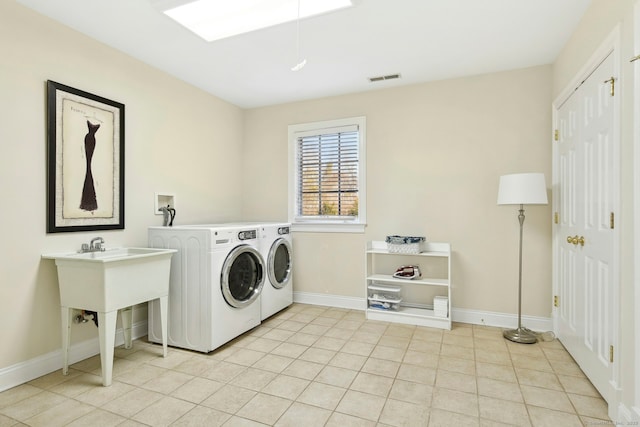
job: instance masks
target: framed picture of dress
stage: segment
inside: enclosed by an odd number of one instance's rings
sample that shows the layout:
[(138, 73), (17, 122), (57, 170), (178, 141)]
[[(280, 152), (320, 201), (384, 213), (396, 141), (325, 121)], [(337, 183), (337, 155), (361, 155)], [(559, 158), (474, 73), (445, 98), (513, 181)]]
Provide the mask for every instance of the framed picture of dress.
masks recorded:
[(124, 151), (125, 121), (123, 104), (49, 80), (47, 84), (48, 177), (47, 198), (47, 233), (124, 229)]

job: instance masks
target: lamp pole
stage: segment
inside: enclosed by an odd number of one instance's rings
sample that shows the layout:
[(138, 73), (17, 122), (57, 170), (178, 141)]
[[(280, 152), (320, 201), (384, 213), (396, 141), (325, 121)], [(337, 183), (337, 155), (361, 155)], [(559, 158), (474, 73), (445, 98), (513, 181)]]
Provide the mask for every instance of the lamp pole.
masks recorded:
[(514, 174), (504, 175), (500, 177), (497, 203), (500, 205), (519, 205), (519, 213), (518, 218), (520, 226), (519, 243), (519, 266), (518, 289), (518, 322), (517, 329), (506, 330), (502, 333), (505, 338), (517, 343), (522, 343), (531, 344), (537, 342), (537, 335), (532, 331), (522, 326), (522, 269), (523, 247), (523, 229), (525, 217), (524, 210), (524, 205), (529, 204), (545, 205), (548, 203), (545, 180), (543, 173), (524, 173), (520, 174)]
[(522, 263), (523, 241), (523, 227), (525, 218), (524, 211), (524, 205), (520, 203), (520, 206), (518, 218), (520, 226), (519, 245), (519, 274), (518, 297), (518, 327), (514, 330), (506, 330), (502, 333), (505, 338), (518, 343), (532, 344), (537, 342), (537, 338), (535, 334), (527, 328), (523, 328), (521, 322), (522, 290)]

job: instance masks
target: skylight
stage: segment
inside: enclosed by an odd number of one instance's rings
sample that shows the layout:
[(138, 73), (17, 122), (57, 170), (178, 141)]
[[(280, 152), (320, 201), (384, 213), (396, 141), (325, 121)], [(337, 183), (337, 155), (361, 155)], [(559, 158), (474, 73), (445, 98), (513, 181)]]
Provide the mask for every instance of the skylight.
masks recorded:
[[(179, 6), (164, 10), (165, 14), (207, 41), (213, 41), (261, 29), (296, 20), (298, 16), (298, 0), (197, 0)], [(353, 6), (352, 0), (300, 0), (300, 18), (305, 18)]]

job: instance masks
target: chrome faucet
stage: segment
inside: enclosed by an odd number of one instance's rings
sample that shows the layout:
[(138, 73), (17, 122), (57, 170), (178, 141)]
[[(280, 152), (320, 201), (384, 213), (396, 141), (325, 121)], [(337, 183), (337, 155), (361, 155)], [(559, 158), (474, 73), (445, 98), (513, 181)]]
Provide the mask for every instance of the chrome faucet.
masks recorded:
[(104, 244), (104, 239), (101, 237), (96, 237), (91, 240), (89, 244), (85, 243), (82, 244), (80, 253), (81, 252), (92, 252), (105, 251), (105, 249), (102, 245)]

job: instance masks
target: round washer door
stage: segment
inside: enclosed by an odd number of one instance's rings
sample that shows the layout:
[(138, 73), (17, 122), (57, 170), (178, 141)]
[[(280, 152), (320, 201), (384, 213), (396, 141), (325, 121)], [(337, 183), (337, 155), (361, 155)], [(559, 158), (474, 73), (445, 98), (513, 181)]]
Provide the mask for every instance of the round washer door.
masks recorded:
[(278, 289), (285, 287), (289, 282), (291, 278), (291, 271), (292, 261), (291, 257), (292, 251), (292, 247), (289, 241), (283, 238), (278, 238), (272, 245), (269, 252), (267, 262), (269, 279), (272, 286)]
[(220, 280), (222, 293), (227, 303), (231, 306), (237, 308), (241, 308), (250, 304), (256, 300), (260, 294), (265, 279), (264, 270), (264, 261), (258, 250), (248, 245), (240, 245), (233, 249), (226, 258), (222, 268), (221, 276)]

